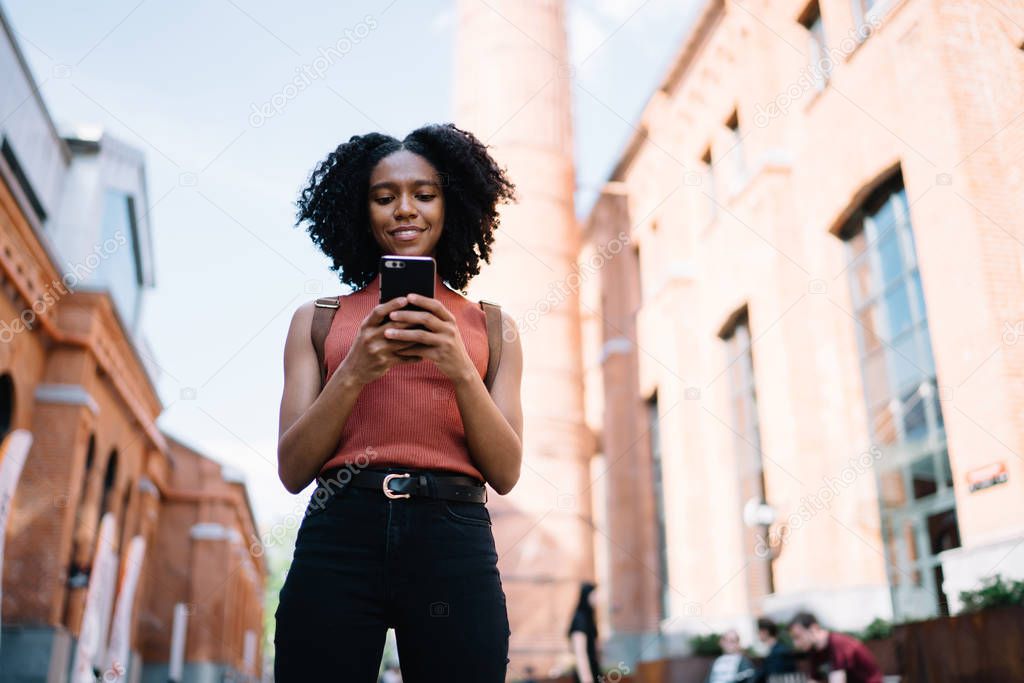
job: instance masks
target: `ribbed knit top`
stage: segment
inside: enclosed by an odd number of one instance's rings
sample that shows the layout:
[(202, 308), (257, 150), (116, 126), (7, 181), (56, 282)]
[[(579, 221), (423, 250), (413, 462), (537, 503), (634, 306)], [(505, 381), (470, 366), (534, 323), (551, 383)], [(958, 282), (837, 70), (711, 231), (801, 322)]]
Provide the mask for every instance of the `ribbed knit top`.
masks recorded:
[[(363, 387), (344, 427), (334, 454), (321, 468), (321, 473), (328, 468), (346, 465), (367, 467), (395, 466), (450, 471), (469, 475), (483, 481), (483, 477), (470, 458), (464, 427), (456, 399), (454, 384), (431, 360), (394, 365), (384, 374)], [(361, 323), (380, 302), (380, 274), (363, 289), (342, 297), (325, 342), (325, 359), (328, 380), (348, 353)], [(485, 313), (480, 306), (444, 284), (440, 277), (435, 277), (435, 297), (455, 316), (460, 335), (469, 355), (481, 378), (485, 377), (489, 355)]]

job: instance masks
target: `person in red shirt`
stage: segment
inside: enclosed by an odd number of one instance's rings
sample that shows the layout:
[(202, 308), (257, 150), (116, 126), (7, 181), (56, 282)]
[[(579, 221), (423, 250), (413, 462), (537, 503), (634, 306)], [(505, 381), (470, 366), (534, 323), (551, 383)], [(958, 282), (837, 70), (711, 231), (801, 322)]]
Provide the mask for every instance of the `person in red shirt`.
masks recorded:
[(800, 612), (791, 619), (788, 627), (795, 649), (809, 653), (812, 670), (812, 679), (824, 683), (828, 681), (831, 673), (841, 671), (845, 672), (845, 683), (882, 683), (883, 675), (872, 653), (857, 639), (847, 635), (830, 631), (822, 627), (814, 615), (808, 612)]

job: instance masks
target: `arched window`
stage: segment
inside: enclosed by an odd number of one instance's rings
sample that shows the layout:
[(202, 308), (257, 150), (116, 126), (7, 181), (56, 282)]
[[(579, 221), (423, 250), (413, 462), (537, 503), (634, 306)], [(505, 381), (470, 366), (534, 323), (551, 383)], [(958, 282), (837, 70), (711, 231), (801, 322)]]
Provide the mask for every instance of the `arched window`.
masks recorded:
[[(87, 585), (88, 575), (86, 568), (90, 558), (89, 550), (83, 538), (91, 538), (91, 534), (84, 530), (84, 512), (87, 506), (88, 487), (95, 459), (96, 442), (95, 434), (91, 434), (88, 442), (84, 468), (82, 473), (75, 515), (73, 542), (68, 571), (68, 588), (83, 588)], [(67, 613), (69, 593), (64, 594), (64, 624), (68, 624), (69, 615)]]
[(129, 509), (131, 501), (132, 489), (131, 481), (125, 485), (121, 503), (120, 513), (121, 531), (121, 542), (119, 547), (122, 553), (126, 550), (130, 537), (129, 535), (132, 530), (129, 518)]
[[(762, 446), (757, 400), (749, 311), (745, 305), (733, 314), (719, 333), (725, 345), (729, 391), (729, 402), (732, 408), (732, 429), (736, 436), (733, 440), (738, 468), (740, 512), (753, 503), (760, 505), (767, 503)], [(746, 560), (746, 581), (751, 608), (756, 609), (763, 597), (775, 592), (773, 557), (764, 551), (770, 546), (768, 525), (748, 526), (744, 519), (742, 538)]]
[(901, 172), (897, 171), (861, 203), (839, 233), (845, 244), (864, 395), (872, 441), (884, 454), (877, 466), (882, 532), (896, 618), (921, 617), (948, 613), (948, 605), (942, 590), (942, 569), (936, 553), (959, 545), (956, 521), (955, 501), (924, 296), (918, 266), (913, 227)]
[(12, 376), (8, 373), (4, 373), (0, 378), (0, 443), (4, 439), (13, 425), (15, 406), (14, 384)]
[(109, 511), (112, 503), (111, 497), (117, 477), (117, 468), (118, 454), (116, 449), (109, 454), (103, 484), (103, 488), (100, 507), (100, 521), (105, 513)]

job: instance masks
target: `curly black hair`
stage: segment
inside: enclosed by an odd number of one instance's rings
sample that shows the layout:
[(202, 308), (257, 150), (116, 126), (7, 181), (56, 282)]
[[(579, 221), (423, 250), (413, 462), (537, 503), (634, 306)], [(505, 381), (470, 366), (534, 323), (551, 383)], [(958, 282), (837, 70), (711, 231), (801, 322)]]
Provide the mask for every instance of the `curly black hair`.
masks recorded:
[(445, 203), (445, 221), (435, 252), (439, 277), (455, 289), (463, 292), (471, 278), (479, 273), (479, 259), (489, 263), (494, 230), (499, 226), (498, 203), (516, 200), (514, 185), (487, 151), (487, 146), (471, 133), (449, 123), (426, 125), (413, 131), (401, 141), (389, 135), (374, 132), (355, 136), (340, 145), (315, 167), (296, 204), (298, 208), (295, 226), (308, 221), (307, 231), (318, 248), (332, 260), (331, 271), (340, 271), (339, 280), (361, 290), (376, 277), (382, 252), (370, 229), (368, 198), (370, 176), (377, 163), (394, 152), (405, 149), (424, 157), (437, 170)]

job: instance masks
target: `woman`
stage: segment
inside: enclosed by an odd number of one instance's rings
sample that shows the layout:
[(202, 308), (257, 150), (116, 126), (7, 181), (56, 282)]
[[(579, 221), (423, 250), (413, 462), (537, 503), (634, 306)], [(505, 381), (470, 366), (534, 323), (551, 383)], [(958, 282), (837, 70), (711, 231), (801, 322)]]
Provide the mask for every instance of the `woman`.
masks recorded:
[(597, 651), (597, 639), (598, 635), (595, 614), (597, 599), (596, 584), (582, 581), (578, 601), (568, 631), (575, 663), (574, 674), (574, 683), (598, 683), (601, 672)]
[[(285, 377), (280, 416), (279, 475), (287, 490), (297, 494), (316, 478), (319, 482), (297, 534), (294, 558), (281, 591), (276, 618), (275, 680), (279, 683), (316, 680), (376, 681), (387, 629), (393, 626), (404, 683), (426, 683), (437, 680), (494, 683), (505, 681), (510, 630), (483, 483), (504, 496), (518, 481), (521, 464), (522, 414), (520, 396), (522, 353), (514, 322), (503, 312), (503, 349), (490, 392), (483, 382), (488, 356), (485, 314), (460, 292), (488, 258), (498, 220), (497, 203), (514, 199), (514, 188), (476, 136), (449, 124), (422, 126), (401, 141), (379, 133), (351, 137), (315, 168), (297, 203), (299, 223), (307, 221), (309, 234), (354, 292), (341, 298), (324, 347), (327, 376), (323, 389), (310, 331), (314, 302), (302, 305), (294, 314), (285, 347)], [(381, 254), (434, 257), (437, 264), (434, 298), (410, 295), (379, 305)], [(399, 311), (408, 302), (423, 310)]]
[(734, 629), (729, 629), (720, 636), (719, 643), (723, 653), (715, 659), (704, 683), (737, 683), (743, 681), (752, 681), (756, 674), (755, 666), (743, 653), (739, 633)]

